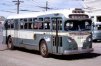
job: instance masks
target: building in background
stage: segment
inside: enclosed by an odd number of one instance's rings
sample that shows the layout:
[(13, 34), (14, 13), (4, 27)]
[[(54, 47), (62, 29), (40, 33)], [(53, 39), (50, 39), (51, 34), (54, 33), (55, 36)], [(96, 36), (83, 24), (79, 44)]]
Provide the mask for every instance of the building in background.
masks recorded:
[(0, 24), (4, 24), (5, 18), (6, 17), (0, 16)]
[(0, 17), (0, 32), (2, 32), (3, 25), (5, 20), (5, 17), (1, 16)]
[[(0, 17), (0, 48), (1, 50), (1, 46), (3, 39), (3, 26), (5, 19), (5, 17), (1, 16)], [(3, 46), (2, 45), (2, 47), (3, 47)]]
[(93, 22), (92, 33), (92, 37), (93, 41), (95, 41), (100, 40), (101, 42), (101, 0), (84, 0), (84, 7), (86, 11), (90, 12), (91, 17)]
[(84, 0), (84, 7), (86, 11), (90, 12), (92, 19), (94, 22), (101, 22), (101, 0)]

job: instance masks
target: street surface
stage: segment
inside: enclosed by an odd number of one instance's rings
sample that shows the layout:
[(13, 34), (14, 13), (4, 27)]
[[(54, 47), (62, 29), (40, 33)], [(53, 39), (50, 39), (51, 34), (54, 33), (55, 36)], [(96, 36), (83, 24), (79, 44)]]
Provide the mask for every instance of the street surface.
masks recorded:
[(93, 43), (94, 50), (95, 49), (93, 53), (87, 54), (74, 55), (62, 56), (51, 55), (49, 58), (44, 58), (41, 56), (40, 56), (39, 52), (30, 50), (28, 50), (20, 48), (15, 48), (15, 50), (8, 50), (0, 51), (0, 66), (101, 66), (101, 42), (97, 42)]

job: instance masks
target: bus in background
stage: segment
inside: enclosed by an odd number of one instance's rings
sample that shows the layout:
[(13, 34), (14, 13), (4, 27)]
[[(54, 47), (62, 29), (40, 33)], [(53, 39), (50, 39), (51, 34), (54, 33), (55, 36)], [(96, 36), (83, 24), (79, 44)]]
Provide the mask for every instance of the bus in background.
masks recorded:
[(15, 47), (13, 46), (19, 47), (23, 47), (27, 49), (33, 50), (37, 50), (40, 51), (41, 55), (44, 57), (48, 57), (49, 53), (59, 55), (67, 55), (74, 54), (89, 53), (93, 51), (92, 44), (92, 34), (91, 29), (92, 21), (88, 14), (83, 10), (78, 8), (71, 8), (73, 9), (63, 10), (58, 10), (42, 12), (31, 13), (23, 14), (18, 14), (10, 16), (9, 16), (5, 22), (5, 27), (3, 31), (4, 43), (5, 41), (9, 49), (13, 49)]
[(91, 17), (93, 22), (92, 25), (92, 37), (93, 41), (101, 40), (101, 15), (98, 13), (99, 14), (95, 13), (90, 15), (94, 15), (92, 16)]

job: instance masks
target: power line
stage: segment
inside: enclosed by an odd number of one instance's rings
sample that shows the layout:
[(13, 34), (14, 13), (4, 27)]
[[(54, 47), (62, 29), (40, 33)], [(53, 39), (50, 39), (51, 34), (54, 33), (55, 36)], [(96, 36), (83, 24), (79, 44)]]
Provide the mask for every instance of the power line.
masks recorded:
[(15, 4), (17, 5), (17, 14), (19, 14), (19, 7), (20, 3), (23, 3), (25, 1), (16, 0), (18, 1), (11, 1), (16, 3)]
[(46, 1), (46, 5), (44, 6), (36, 6), (44, 9), (45, 9), (46, 12), (48, 9), (53, 9), (55, 8), (50, 8), (48, 5), (48, 1)]
[(10, 11), (6, 10), (0, 10), (0, 11), (4, 12), (15, 13), (15, 12)]
[(39, 12), (41, 11), (36, 11), (24, 9), (19, 10), (21, 11), (25, 11), (32, 12)]

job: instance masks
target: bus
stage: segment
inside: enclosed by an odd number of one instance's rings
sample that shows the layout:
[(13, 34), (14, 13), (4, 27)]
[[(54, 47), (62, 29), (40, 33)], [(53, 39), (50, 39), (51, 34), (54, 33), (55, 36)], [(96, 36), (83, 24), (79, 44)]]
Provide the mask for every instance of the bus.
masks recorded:
[(94, 41), (101, 40), (101, 22), (94, 22), (92, 28), (92, 40)]
[(96, 12), (94, 13), (92, 13), (90, 14), (93, 22), (92, 25), (92, 39), (94, 42), (100, 40), (101, 40), (101, 34), (100, 36), (101, 32), (101, 15), (98, 11), (98, 13)]
[(23, 14), (19, 14), (8, 16), (6, 20), (5, 21), (5, 27), (3, 31), (3, 39), (6, 44), (7, 44), (8, 48), (9, 49), (13, 49), (15, 47), (22, 47), (31, 50), (35, 50), (40, 51), (40, 54), (44, 57), (48, 57), (49, 54), (64, 55), (78, 54), (85, 53), (89, 53), (93, 51), (92, 44), (92, 34), (91, 29), (92, 21), (88, 14), (83, 9), (77, 8), (70, 8), (72, 9), (56, 10), (43, 12), (27, 13)]

